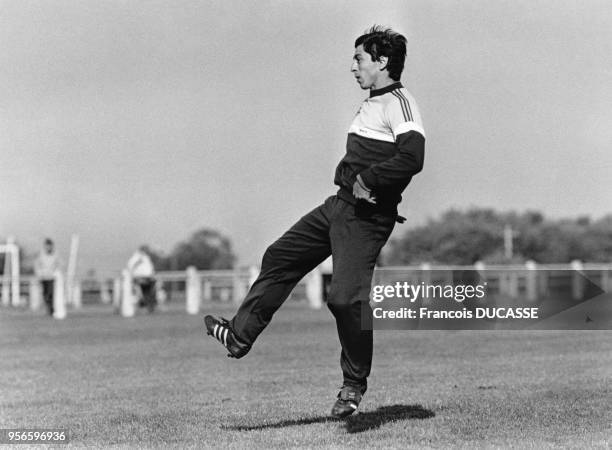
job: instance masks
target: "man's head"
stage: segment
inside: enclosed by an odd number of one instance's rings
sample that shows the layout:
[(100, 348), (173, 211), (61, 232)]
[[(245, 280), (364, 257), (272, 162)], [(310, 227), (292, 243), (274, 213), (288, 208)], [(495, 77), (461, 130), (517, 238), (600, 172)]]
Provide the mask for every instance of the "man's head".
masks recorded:
[(351, 69), (362, 89), (379, 89), (395, 81), (399, 81), (404, 65), (406, 54), (406, 41), (405, 37), (389, 28), (374, 26), (355, 40), (355, 52)]
[(50, 238), (47, 238), (44, 240), (43, 247), (45, 250), (45, 252), (49, 254), (53, 252), (54, 247), (54, 243), (53, 242)]

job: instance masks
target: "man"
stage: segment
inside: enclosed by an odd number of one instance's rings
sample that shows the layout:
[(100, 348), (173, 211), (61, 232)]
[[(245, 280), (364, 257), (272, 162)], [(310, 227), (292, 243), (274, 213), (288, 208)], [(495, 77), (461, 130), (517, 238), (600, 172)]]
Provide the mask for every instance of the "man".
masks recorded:
[(60, 261), (54, 250), (54, 244), (52, 240), (48, 238), (46, 238), (43, 243), (43, 247), (35, 261), (34, 265), (35, 275), (40, 281), (42, 289), (43, 298), (49, 315), (52, 316), (54, 312), (53, 300), (54, 296), (54, 279), (56, 271), (60, 269)]
[(401, 194), (413, 176), (422, 170), (425, 138), (418, 109), (412, 97), (399, 81), (406, 54), (406, 39), (390, 29), (375, 26), (356, 40), (351, 70), (361, 88), (370, 90), (370, 96), (362, 104), (349, 129), (345, 155), (337, 167), (334, 181), (339, 187), (339, 192), (302, 218), (265, 251), (259, 276), (231, 321), (210, 316), (204, 318), (207, 331), (225, 346), (231, 357), (240, 358), (247, 354), (257, 337), (263, 330), (299, 280), (332, 254), (333, 270), (328, 306), (335, 318), (342, 351), (340, 363), (343, 374), (343, 385), (332, 408), (331, 416), (340, 418), (353, 414), (366, 390), (372, 360), (373, 338), (371, 326), (362, 326), (362, 308), (367, 314), (363, 323), (371, 324), (371, 310), (368, 303), (370, 286), (376, 259), (392, 231), (396, 221), (404, 221), (397, 215), (397, 205), (401, 200)]
[(155, 271), (154, 266), (149, 256), (146, 252), (146, 247), (140, 246), (128, 260), (127, 268), (133, 279), (135, 285), (140, 291), (139, 305), (147, 308), (150, 313), (154, 312), (156, 304), (155, 285), (155, 281), (154, 277)]

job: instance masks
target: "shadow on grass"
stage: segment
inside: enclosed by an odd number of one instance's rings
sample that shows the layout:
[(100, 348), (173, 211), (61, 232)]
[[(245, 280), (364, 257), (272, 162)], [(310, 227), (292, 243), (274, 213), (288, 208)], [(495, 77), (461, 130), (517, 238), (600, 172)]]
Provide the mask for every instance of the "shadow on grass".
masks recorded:
[(250, 431), (279, 428), (320, 423), (336, 422), (343, 423), (348, 433), (357, 433), (377, 428), (389, 422), (413, 419), (426, 419), (436, 416), (433, 411), (426, 409), (419, 405), (393, 405), (380, 407), (377, 410), (360, 413), (343, 419), (335, 419), (328, 416), (313, 417), (300, 419), (288, 420), (272, 423), (249, 426), (230, 426), (224, 428), (236, 431)]

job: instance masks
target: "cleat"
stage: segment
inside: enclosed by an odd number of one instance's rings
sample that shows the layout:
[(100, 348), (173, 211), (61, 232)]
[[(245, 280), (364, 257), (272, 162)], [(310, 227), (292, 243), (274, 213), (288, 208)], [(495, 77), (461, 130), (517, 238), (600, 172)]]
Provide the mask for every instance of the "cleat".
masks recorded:
[(357, 409), (365, 391), (358, 387), (347, 385), (343, 385), (331, 410), (331, 416), (335, 418), (344, 418), (354, 413)]
[(250, 351), (251, 346), (239, 340), (231, 328), (228, 321), (223, 318), (217, 318), (207, 314), (204, 318), (207, 334), (218, 340), (228, 351), (228, 357), (239, 359), (246, 355)]

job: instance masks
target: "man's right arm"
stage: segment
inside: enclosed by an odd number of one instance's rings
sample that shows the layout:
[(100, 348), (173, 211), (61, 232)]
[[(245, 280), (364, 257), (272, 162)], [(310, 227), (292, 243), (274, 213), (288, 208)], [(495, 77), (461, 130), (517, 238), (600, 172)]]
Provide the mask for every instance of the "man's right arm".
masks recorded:
[(424, 161), (425, 139), (423, 135), (414, 130), (400, 134), (396, 139), (396, 143), (398, 150), (395, 156), (385, 161), (371, 166), (360, 173), (360, 175), (367, 188), (372, 189), (390, 186), (401, 183), (420, 172), (423, 168)]

